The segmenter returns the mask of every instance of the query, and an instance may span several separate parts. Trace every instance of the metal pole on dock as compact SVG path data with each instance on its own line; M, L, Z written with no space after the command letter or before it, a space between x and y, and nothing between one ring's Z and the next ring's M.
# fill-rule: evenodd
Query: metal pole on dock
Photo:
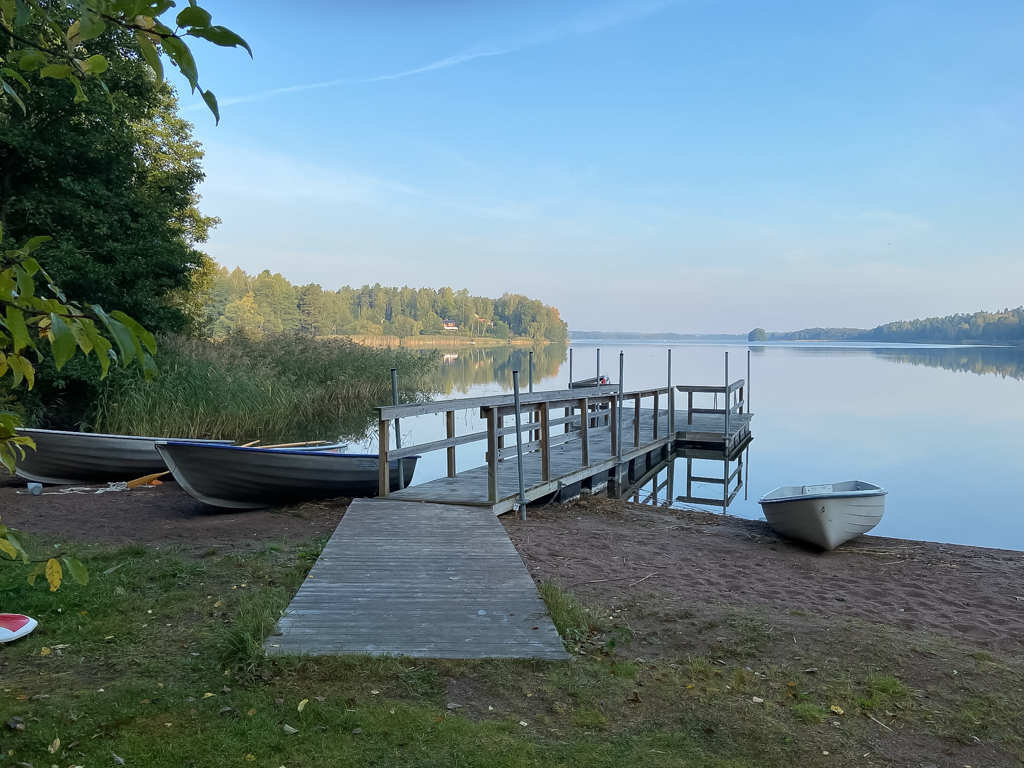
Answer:
M399 405L399 398L396 368L391 368L392 393L393 405ZM397 461L398 465L399 490L404 489L404 461L400 457ZM400 419L395 418L395 432L396 450L401 450L401 444Z
M519 501L520 519L526 521L526 507L527 503L525 489L522 442L522 421L519 386L519 370L513 370L513 382L515 414L517 455L518 463Z
M622 448L623 440L622 423L623 401L623 383L624 361L624 352L620 351L618 392L617 423L617 463L621 463Z
M600 362L600 348L597 348L596 353L596 376L597 380L596 382L596 386L600 387L601 383Z
M745 390L745 410L748 414L752 413L750 406L750 384L751 362L751 353L748 348L747 355L747 372Z
M534 389L533 374L534 365L533 364L534 353L531 349L528 356L529 368L529 392L533 393Z
M725 379L724 408L725 412L724 417L724 441L726 453L728 455L729 441L729 429L731 402L731 394L729 390L729 353L725 351Z
M569 389L572 389L573 377L573 350L570 346L569 353Z
M675 412L674 403L674 396L672 386L672 350L670 347L667 352L667 402L669 411L668 416L668 433L670 441L669 446L670 453L675 440L674 419Z

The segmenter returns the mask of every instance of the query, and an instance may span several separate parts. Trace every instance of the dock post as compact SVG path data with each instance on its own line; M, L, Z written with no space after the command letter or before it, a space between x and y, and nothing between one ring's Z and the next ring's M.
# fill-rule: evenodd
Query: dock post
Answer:
M399 406L399 399L397 377L397 370L393 367L391 370L393 405ZM398 489L400 490L404 489L404 461L400 458L398 461L398 476L399 480ZM401 441L400 420L396 416L395 421L395 432L396 450L401 450Z
M596 348L596 386L599 387L601 386L600 361L600 348Z
M382 498L387 498L390 493L389 458L388 457L390 437L390 421L383 419L379 421L379 488L378 495Z
M670 347L667 357L668 358L667 367L667 384L668 430L668 434L670 441L670 451L675 443L675 397L672 385L672 351Z
M539 436L541 456L542 474L542 481L550 481L550 461L549 408L547 403L542 403L539 413L540 419L540 425Z
M455 446L450 446L447 450L447 476L453 479L456 475L456 457ZM455 437L455 411L447 411L445 415L446 417L446 434L449 441Z
M618 442L615 453L615 461L619 464L623 464L623 373L626 363L626 353L620 350L618 354Z
M589 466L589 422L590 420L588 398L582 398L578 402L581 417L580 432L582 464L583 468Z
M487 452L486 457L487 465L488 499L491 504L496 504L499 498L498 468L499 446L499 421L497 415L497 409L493 407L484 408L486 421L487 441Z
M569 376L568 380L569 384L568 388L572 390L573 378L573 350L570 346L569 353Z
M513 378L517 455L518 463L519 501L520 520L526 521L526 502L522 441L522 424L519 385L519 370L513 370Z
M533 394L534 390L534 386L533 375L534 363L533 365L534 354L533 350L530 350L528 355L529 373L528 371L529 393Z
M724 444L726 453L728 453L729 445L729 431L730 421L731 399L731 394L729 386L729 353L725 351L725 383L724 408L725 412L724 417Z
M752 413L750 406L750 384L751 362L751 353L748 348L747 355L747 366L746 389L745 395L746 409L746 413Z

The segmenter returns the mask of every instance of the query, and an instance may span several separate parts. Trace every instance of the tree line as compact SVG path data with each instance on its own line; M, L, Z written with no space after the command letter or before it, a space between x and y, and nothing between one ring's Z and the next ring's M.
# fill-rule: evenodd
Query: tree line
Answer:
M338 335L390 335L400 337L424 335L449 335L502 338L527 337L537 341L566 342L567 327L557 309L523 295L506 293L497 299L471 295L467 290L397 287L363 285L359 288L345 286L335 291L325 290L318 284L294 285L282 275L265 270L257 275L248 274L238 267L231 271L219 266L213 272L204 310L209 334L217 339L238 331L270 332L300 332L315 336Z
M954 344L967 343L1003 343L1024 344L1024 306L1016 308L993 312L978 312L887 323L871 329L837 328L813 328L790 332L767 332L757 327L748 334L748 341L786 341L803 340L826 341L868 341Z

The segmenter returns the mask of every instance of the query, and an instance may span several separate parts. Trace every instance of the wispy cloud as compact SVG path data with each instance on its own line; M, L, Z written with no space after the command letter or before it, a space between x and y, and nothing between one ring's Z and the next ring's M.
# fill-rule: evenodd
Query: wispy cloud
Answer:
M567 38L586 35L646 17L678 3L683 0L611 0L581 13L567 20L533 33L503 40L485 41L454 55L417 67L394 73L365 78L348 78L294 85L241 96L220 99L221 106L263 100L281 95L311 90L400 79L445 69L482 58L505 55L551 43ZM200 108L204 105L190 105L190 108Z

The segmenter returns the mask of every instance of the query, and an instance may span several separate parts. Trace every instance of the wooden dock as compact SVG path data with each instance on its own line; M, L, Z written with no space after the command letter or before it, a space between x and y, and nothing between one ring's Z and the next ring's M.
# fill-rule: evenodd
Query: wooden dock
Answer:
M407 655L422 658L533 658L560 660L568 658L538 590L500 522L489 508L415 503L395 500L354 500L279 624L280 634L269 637L264 646L268 653Z
M582 491L595 492L616 481L616 469L621 467L619 482L628 486L670 457L678 446L700 445L708 450L724 450L725 446L741 446L749 442L751 414L737 414L730 420L728 440L724 434L724 415L697 414L689 424L686 412L676 412L674 433L669 435L669 414L661 410L658 420L660 428L655 438L653 409L640 409L638 441L636 437L633 413L623 425L624 446L621 461L613 450L611 430L605 429L589 436L589 462L583 466L581 440L572 440L550 447L548 480L544 476L543 456L538 449L525 453L523 460L527 501L534 501L554 496L557 502L579 495ZM488 494L488 466L481 466L392 492L389 498L407 501L483 506L498 514L511 511L518 499L518 457L513 453L497 463L498 499L492 502ZM508 448L514 450L514 441Z

